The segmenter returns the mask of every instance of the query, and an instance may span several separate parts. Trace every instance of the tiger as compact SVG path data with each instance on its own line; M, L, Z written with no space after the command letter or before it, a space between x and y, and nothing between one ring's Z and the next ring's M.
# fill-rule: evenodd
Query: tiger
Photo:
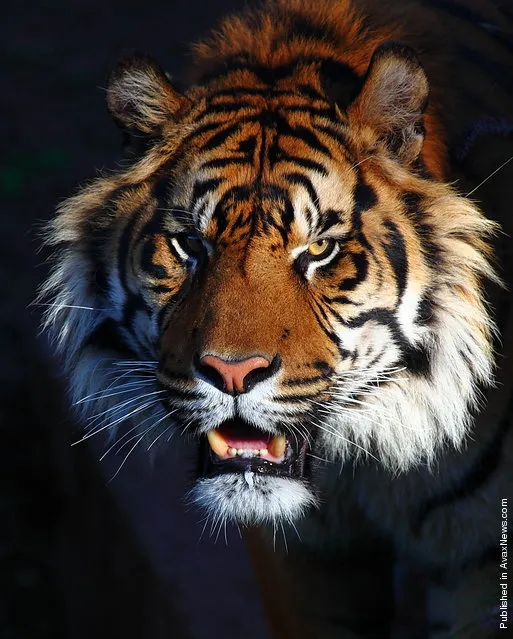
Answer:
M276 637L491 637L509 625L499 594L508 570L500 565L501 515L512 487L513 315L506 288L513 269L511 198L513 110L513 12L506 2L449 0L380 2L376 0L265 0L261 6L226 17L208 37L195 44L188 79L181 88L152 58L138 53L121 59L107 86L107 108L126 141L126 157L119 170L101 175L62 204L48 228L47 241L54 251L54 266L39 295L50 304L43 323L65 361L71 401L86 426L84 439L102 431L161 455L187 438L198 450L198 470L188 498L200 506L212 522L233 521L245 528ZM400 600L413 590L423 629L399 635ZM287 547L275 539L281 527Z

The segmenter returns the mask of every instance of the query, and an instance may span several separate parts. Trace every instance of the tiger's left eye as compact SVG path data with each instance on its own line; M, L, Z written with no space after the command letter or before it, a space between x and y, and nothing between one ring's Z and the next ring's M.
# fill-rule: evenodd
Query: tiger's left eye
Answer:
M326 256L330 254L334 248L335 244L336 243L334 239L329 238L319 240L309 245L307 251L308 255L314 259L318 259Z
M192 256L200 254L204 251L204 245L202 241L198 237L191 235L187 235L182 238L182 244L183 248L186 252Z

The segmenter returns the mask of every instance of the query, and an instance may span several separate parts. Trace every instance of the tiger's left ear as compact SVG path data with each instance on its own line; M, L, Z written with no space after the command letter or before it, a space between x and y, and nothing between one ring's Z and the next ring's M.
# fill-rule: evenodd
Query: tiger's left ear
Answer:
M350 123L357 127L368 126L404 164L409 164L419 157L424 138L423 114L427 104L429 89L427 77L413 49L403 44L392 42L380 46L374 51L361 91L347 110Z
M110 113L120 127L129 133L158 135L166 123L174 120L190 103L189 99L175 90L164 72L153 59L148 56L138 54L122 59L112 73L109 82L107 90L107 104Z

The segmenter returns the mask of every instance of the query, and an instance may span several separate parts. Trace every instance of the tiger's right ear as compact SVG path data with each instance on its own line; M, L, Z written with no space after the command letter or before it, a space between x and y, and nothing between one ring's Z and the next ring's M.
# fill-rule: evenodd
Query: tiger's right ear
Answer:
M107 90L107 100L108 110L119 126L125 131L153 135L158 135L166 123L175 119L190 103L189 99L176 91L172 86L164 72L151 57L143 55L134 55L120 60L110 77Z

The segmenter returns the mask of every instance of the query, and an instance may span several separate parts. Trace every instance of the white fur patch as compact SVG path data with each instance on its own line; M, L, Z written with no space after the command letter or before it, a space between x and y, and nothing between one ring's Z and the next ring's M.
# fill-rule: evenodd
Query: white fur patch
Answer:
M283 520L291 522L303 516L309 507L316 506L316 498L302 481L285 478L254 475L249 482L243 473L231 473L198 480L190 494L191 500L207 512L213 521L220 520L230 520L246 525L272 524Z

